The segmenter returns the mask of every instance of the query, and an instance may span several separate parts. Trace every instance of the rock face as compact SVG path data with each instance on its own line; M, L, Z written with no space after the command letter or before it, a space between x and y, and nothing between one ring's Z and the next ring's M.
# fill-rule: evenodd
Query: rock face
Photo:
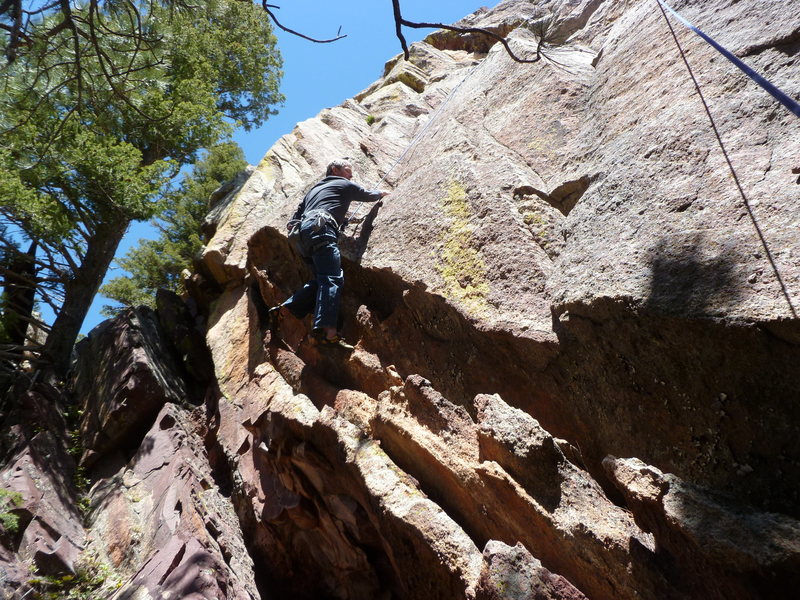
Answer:
M608 456L603 463L622 492L637 521L646 529L653 532L661 549L675 559L688 584L707 598L724 598L748 596L780 597L796 586L800 576L798 553L800 549L800 524L794 519L776 513L761 513L746 509L708 491L686 483L636 459L619 460Z
M47 424L47 436L21 415L6 437L1 486L20 493L20 529L1 536L0 561L11 599L43 587L26 576L33 563L44 573L106 573L94 583L94 597L119 600L180 598L405 599L595 599L791 598L800 582L800 344L799 189L800 122L696 36L672 23L700 91L700 97L657 3L592 0L509 0L461 21L506 35L515 54L537 62L519 65L485 36L442 31L411 47L410 60L391 59L382 78L352 99L301 124L271 148L259 165L216 193L205 229L211 236L190 282L187 305L162 294L157 313L135 310L101 326L82 344L71 385L72 403L81 407L79 476L90 481L78 516L64 423ZM344 259L343 335L357 345L353 353L320 350L308 337L310 323L287 316L271 331L259 316L298 287L309 273L284 236L284 223L330 160L343 156L354 161L357 181L393 189L384 207L358 213L341 243ZM800 97L800 19L789 0L761 3L675 1L676 8L783 90ZM19 384L16 397L43 407L67 402L52 391ZM46 456L59 456L66 476L43 470Z
M159 332L157 318L151 310L142 307L129 312L131 317L107 321L101 324L81 343L86 347L81 349L75 370L76 374L72 388L76 396L81 399L83 410L81 433L84 451L80 462L89 468L98 458L127 445L138 444L165 402L179 403L187 400L186 387L173 358Z
M58 400L58 394L46 386L16 383L6 400L14 399L17 409L6 415L2 442L3 466L0 470L0 575L4 597L12 598L11 592L33 577L33 572L45 577L76 573L80 553L84 547L86 535L77 506L77 491L73 483L76 468L63 433L66 429L63 417L51 408Z

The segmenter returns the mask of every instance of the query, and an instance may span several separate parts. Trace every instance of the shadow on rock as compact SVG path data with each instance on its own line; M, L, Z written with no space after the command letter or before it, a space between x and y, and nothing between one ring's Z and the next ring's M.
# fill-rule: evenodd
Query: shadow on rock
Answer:
M723 314L725 309L739 300L741 293L734 273L736 258L733 248L723 248L721 252L711 253L712 248L704 242L702 235L694 233L683 238L662 238L653 249L651 256L651 289L645 305L656 311L676 316L699 317Z
M348 236L344 234L340 236L339 244L344 256L356 263L360 263L362 257L367 247L371 235L374 229L374 222L380 207L374 204L362 221L356 223L352 234Z

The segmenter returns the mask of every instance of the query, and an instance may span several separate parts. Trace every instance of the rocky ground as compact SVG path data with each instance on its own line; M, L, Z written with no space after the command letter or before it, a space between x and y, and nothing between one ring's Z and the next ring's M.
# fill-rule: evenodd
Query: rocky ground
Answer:
M507 1L469 16L461 23L507 34L513 52L538 62L520 65L483 36L439 32L412 46L410 61L393 58L380 80L341 105L300 124L234 185L216 195L205 229L209 239L184 299L161 293L158 310L132 309L98 327L80 346L72 377L63 391L21 378L4 405L0 503L17 521L0 523L0 589L10 598L208 599L686 599L791 598L800 583L800 326L799 195L800 122L696 36L673 22L702 94L700 98L656 2L585 0ZM393 189L383 208L361 211L344 240L343 334L357 345L353 353L319 349L308 337L309 323L288 316L272 331L259 317L265 307L284 300L309 274L286 240L284 222L331 159L350 156L359 182ZM674 7L790 95L800 97L800 18L790 1L683 0Z

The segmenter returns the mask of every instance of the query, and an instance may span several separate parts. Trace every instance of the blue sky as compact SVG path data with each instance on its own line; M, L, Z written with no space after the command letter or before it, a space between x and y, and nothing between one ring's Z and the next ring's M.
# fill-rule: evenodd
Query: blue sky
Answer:
M283 25L317 38L333 38L340 27L346 38L330 44L315 44L276 29L284 62L284 75L282 89L286 102L280 113L259 130L239 133L234 138L244 149L249 162L255 165L278 138L290 132L296 123L314 116L324 108L338 105L365 88L382 76L384 64L402 49L396 36L391 0L341 0L329 4L337 6L335 10L322 10L323 2L294 0L283 4L275 13ZM400 0L404 18L414 21L453 23L484 5L479 0ZM403 29L408 43L421 39L434 30Z
M339 29L348 37L329 44L316 44L274 28L284 61L284 75L281 88L286 100L279 113L260 128L249 132L237 131L233 137L244 149L247 160L256 165L272 145L283 135L289 133L298 122L313 117L325 108L339 105L362 90L382 76L384 63L402 51L394 27L392 0L338 0L334 3L315 0L293 0L284 3L271 0L281 8L273 11L283 25L312 37L322 39L335 37ZM400 0L403 17L409 21L452 23L488 4L471 0ZM117 256L122 256L142 238L156 237L148 223L134 223L118 248ZM80 332L86 333L104 319L100 314L101 307L112 302L98 294ZM424 38L433 30L403 28L408 43ZM125 274L112 266L106 279Z

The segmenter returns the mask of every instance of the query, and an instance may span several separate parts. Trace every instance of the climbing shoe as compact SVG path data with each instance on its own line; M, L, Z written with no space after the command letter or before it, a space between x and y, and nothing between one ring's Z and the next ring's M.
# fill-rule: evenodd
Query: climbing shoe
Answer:
M356 348L344 340L341 336L337 335L332 338L326 337L324 331L320 329L321 330L315 330L311 333L315 339L318 346L322 349L338 349L348 351L352 351Z
M318 341L318 345L322 348L330 349L331 348L335 348L347 351L349 352L354 350L356 348L354 346L346 342L344 339L337 335L333 338L320 338Z
M278 305L271 308L267 311L267 325L268 329L272 331L276 331L278 326L283 319L283 315L281 311L282 305Z

